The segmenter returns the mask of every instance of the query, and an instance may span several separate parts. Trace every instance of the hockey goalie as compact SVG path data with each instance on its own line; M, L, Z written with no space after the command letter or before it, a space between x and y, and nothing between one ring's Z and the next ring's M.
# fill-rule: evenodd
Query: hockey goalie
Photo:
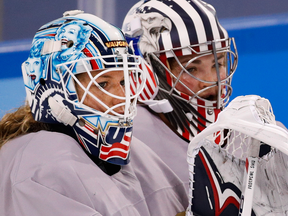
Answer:
M242 215L247 216L253 215L278 216L288 215L288 131L277 125L275 119L270 102L268 100L256 95L236 97L219 115L218 120L195 137L189 145L187 160L189 164L189 171L190 183L189 196L190 204L186 211L186 216L198 215L205 216L215 215L224 216Z

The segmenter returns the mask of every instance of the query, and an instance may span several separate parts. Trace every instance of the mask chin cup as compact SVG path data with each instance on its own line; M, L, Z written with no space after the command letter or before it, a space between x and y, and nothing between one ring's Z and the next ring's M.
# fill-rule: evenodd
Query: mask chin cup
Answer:
M143 101L143 103L144 103L150 107L151 109L157 113L168 113L172 111L173 111L173 109L171 105L167 99L164 99L160 100L151 100Z
M48 102L51 109L51 112L58 122L62 123L66 126L67 125L73 126L77 120L77 116L76 118L71 112L62 102L63 99L60 95L57 99L57 95L53 97L49 97Z

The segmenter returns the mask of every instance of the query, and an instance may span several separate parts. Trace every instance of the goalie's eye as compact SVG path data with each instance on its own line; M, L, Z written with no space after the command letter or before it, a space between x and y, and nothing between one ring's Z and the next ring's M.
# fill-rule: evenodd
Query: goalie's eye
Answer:
M105 88L107 86L107 82L102 82L98 83L101 88Z
M187 71L192 74L192 73L196 71L196 67L189 67L185 69L187 70Z
M120 80L120 85L123 86L125 86L125 81L123 79L121 82Z

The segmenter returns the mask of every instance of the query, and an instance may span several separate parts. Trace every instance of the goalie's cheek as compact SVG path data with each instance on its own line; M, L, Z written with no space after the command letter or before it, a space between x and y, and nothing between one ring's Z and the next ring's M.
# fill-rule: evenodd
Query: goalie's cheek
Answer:
M199 81L195 79L189 75L187 74L183 74L180 79L180 82L177 82L176 86L175 84L175 87L177 90L190 96L193 96L195 92L199 91L200 90ZM177 80L173 81L176 82L176 81Z

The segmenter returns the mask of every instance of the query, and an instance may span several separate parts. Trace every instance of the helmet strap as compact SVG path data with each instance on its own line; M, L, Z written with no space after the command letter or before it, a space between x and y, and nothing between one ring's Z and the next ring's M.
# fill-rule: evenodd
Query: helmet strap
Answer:
M75 123L77 119L66 106L62 103L55 99L55 97L49 97L48 101L49 107L50 105L52 115L56 118L58 122L65 124L63 125L68 125L73 126Z

